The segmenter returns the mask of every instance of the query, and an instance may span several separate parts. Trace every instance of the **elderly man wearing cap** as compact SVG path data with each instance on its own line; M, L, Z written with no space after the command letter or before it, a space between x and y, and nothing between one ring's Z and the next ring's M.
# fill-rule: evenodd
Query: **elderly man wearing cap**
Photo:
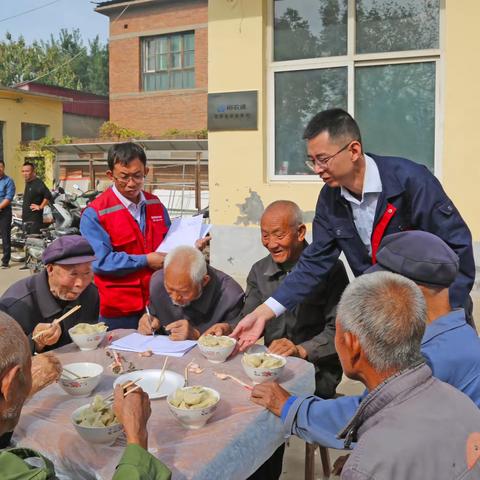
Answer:
M92 249L87 241L79 235L69 235L58 238L45 249L42 259L45 266L45 270L37 274L14 283L3 295L0 299L0 308L11 316L19 323L30 340L32 351L39 352L56 348L71 342L68 329L79 323L97 323L99 313L99 299L97 288L92 284L93 274L91 265L95 258ZM76 305L81 305L80 309L59 324L53 324L54 320L58 318ZM33 341L31 337L41 332L44 333Z
M432 371L434 376L460 390L467 395L480 407L480 340L473 328L466 324L464 309L451 309L448 289L455 279L459 268L458 258L443 240L432 234L420 231L409 231L387 236L382 242L377 256L378 264L368 269L366 273L382 270L398 273L414 281L421 288L427 307L427 325L421 343L421 352ZM351 419L367 392L360 396L347 396L332 400L323 400L316 396L300 397L292 396L275 382L256 386L252 400L263 405L283 419L287 433L293 433L308 441L333 448L342 449L345 442L337 439L337 434Z

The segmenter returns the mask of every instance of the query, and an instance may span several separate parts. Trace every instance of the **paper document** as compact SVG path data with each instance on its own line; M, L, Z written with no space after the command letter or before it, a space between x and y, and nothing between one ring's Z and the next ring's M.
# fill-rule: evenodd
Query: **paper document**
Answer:
M169 337L164 335L148 336L137 333L133 333L111 343L111 348L118 350L141 353L149 350L158 355L164 355L178 357L185 355L191 349L196 346L197 342L189 340L181 341L172 341Z
M203 224L203 218L201 214L193 217L174 218L165 238L156 250L158 252L162 252L167 253L176 247L181 245L194 246L196 241L207 234L211 227L210 225Z

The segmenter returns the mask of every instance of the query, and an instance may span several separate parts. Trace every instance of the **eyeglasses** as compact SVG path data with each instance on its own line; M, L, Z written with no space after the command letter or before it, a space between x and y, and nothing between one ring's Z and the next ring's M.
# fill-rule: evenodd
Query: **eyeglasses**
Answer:
M322 158L308 159L305 161L305 165L314 172L315 167L323 167L327 166L328 162L340 153L345 150L350 146L352 142L357 141L359 141L356 139L352 139L354 140L351 140L344 146L335 153L329 156Z
M145 174L122 175L121 177L117 177L112 174L112 176L119 184L123 185L127 185L131 179L134 183L139 184L143 182L145 178Z

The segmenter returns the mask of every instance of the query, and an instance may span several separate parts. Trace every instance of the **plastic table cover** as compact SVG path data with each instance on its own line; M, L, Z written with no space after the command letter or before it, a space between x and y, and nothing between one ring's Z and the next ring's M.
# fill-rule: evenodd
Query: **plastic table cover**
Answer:
M221 398L215 414L204 427L198 430L188 430L181 426L170 412L165 399L152 400L152 414L148 423L149 451L171 469L173 479L213 480L218 479L245 479L267 460L286 438L281 420L270 412L250 401L250 391L230 380L219 380L212 372L223 372L231 374L250 384L241 364L241 355L237 355L222 364L213 364L207 361L196 347L182 358L170 358L167 369L183 374L185 366L192 360L205 370L201 374L189 373L189 385L201 385L211 387L220 393ZM76 432L71 422L71 413L77 408L90 402L92 397L84 398L71 397L57 384L53 384L38 393L24 405L13 439L18 446L27 446L50 458L54 463L58 477L62 479L111 479L126 443L123 435L111 446L95 445L85 442ZM113 383L116 377L107 366L112 362L102 347L90 352L81 352L73 343L55 351L63 365L84 361L99 363L104 367L104 372L100 383L92 394L106 395L111 392ZM297 358L289 357L279 383L294 395L312 394L315 388L314 369L312 364ZM141 357L136 353L119 352L128 360L132 361L138 369L161 368L164 356ZM117 338L131 332L127 330L118 330L112 333Z

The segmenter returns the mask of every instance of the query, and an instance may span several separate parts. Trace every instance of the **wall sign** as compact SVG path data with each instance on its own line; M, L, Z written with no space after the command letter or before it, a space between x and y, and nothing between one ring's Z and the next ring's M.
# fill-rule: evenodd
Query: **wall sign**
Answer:
M239 130L257 130L257 103L258 91L246 91L244 92L214 93L208 94L208 131Z

